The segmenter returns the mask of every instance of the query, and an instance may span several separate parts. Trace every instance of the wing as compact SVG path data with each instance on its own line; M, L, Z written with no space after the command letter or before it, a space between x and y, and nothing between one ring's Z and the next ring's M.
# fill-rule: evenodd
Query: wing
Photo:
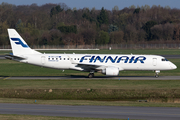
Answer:
M106 68L109 66L102 65L92 64L78 63L76 67L80 67L81 68L85 70L83 71L93 71L91 70L95 71L98 71Z
M89 64L83 63L79 63L75 66L77 67L81 67L80 68L84 69L84 71L96 71L94 72L105 70L107 68L116 68L120 71L125 70L121 67L111 65L97 64L91 64L87 63Z

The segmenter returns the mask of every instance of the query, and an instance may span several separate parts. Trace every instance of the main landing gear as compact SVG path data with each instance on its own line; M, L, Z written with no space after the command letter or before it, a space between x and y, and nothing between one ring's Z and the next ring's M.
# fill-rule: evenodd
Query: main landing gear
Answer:
M93 78L94 76L94 71L93 71L89 73L88 78Z
M160 72L160 70L155 70L155 77L158 78L160 76L158 75Z

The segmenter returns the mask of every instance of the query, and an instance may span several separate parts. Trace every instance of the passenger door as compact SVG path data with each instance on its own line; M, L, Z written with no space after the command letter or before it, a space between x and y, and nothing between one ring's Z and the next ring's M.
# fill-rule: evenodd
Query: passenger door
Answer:
M155 66L157 65L157 58L153 58L153 64L152 62L153 66Z
M43 66L45 63L45 56L41 56L41 62Z

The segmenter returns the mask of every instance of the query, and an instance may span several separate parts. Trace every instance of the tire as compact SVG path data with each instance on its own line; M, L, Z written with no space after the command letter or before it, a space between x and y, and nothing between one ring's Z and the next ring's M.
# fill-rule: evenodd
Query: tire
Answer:
M156 74L155 77L158 78L160 76Z
M88 78L93 78L94 77L94 73L89 73Z

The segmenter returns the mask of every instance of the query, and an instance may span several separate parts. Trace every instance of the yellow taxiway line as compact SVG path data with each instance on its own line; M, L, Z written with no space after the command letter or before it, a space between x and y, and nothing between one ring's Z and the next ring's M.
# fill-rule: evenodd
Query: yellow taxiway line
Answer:
M9 78L11 77L7 77L2 80L10 79Z

